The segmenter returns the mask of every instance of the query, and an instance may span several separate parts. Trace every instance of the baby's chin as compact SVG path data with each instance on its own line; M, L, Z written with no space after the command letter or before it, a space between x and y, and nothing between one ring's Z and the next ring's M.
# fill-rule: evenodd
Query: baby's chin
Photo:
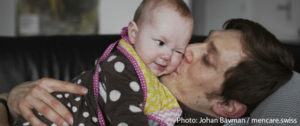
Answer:
M170 74L176 70L174 68L173 70L166 68L168 69L166 69L163 71L156 70L154 69L150 69L150 70L155 76L160 77L165 75Z
M155 76L159 77L172 73L172 71L165 71L167 70L164 71L159 73Z
M162 71L161 73L161 71L151 70L151 71L156 77L160 77L166 74L167 72L166 71Z
M155 73L154 72L155 76L160 77L164 75L164 72L158 72L160 73Z

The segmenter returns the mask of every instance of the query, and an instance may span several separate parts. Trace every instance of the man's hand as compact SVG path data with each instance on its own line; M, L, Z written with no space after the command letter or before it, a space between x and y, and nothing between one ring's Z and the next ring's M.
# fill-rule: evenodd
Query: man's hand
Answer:
M0 103L0 126L9 126L8 117L8 111L7 113L6 109L5 105L4 105ZM8 94L6 93L2 93L4 94L0 94L0 98L7 100L7 98Z
M15 117L17 115L21 115L33 125L45 125L33 114L32 109L35 109L48 119L53 122L59 125L68 125L66 124L73 125L73 119L72 115L64 105L49 93L56 92L67 92L76 94L85 95L89 91L85 87L68 82L51 79L47 78L44 78L36 81L26 82L18 86L11 90L8 97L8 104L11 114Z

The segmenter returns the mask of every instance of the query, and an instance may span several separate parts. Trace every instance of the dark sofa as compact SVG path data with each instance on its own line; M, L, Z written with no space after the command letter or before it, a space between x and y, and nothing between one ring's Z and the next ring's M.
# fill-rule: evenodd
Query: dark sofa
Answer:
M70 81L72 78L81 73L81 71L91 69L94 64L96 57L97 59L109 44L119 39L120 35L90 35L88 36L59 36L37 37L0 37L1 44L0 49L0 92L8 92L13 87L25 81L36 80L43 77L48 77L63 80ZM298 107L300 104L300 91L300 74L295 72L294 73L292 79L269 97L264 100L250 115L250 119L263 119L267 118L276 119L296 119L297 125L299 125L300 113ZM284 44L293 53L296 62L295 67L295 71L300 72L300 46L298 45ZM202 36L193 36L191 42L200 42L206 37ZM250 122L244 125L264 125ZM240 126L245 124L234 123L229 126ZM288 125L295 123L284 123ZM280 124L271 124L275 126Z
M96 58L100 56L101 54L110 43L115 41L119 39L121 35L88 35L84 36L47 36L25 37L0 37L1 44L0 49L0 92L7 92L13 87L22 82L33 80L36 80L43 77L48 77L63 80L69 81L75 76L84 70L90 69L93 65ZM300 70L300 45L289 45L285 44L293 53L295 57L296 61L296 65L295 70L299 72ZM200 42L206 38L203 36L193 36L191 42Z

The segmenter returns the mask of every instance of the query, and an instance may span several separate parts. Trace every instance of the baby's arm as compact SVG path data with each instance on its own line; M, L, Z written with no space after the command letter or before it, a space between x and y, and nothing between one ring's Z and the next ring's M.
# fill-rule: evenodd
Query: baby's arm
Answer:
M144 101L144 96L142 88L138 77L133 66L126 57L121 54L113 55L107 58L108 60L102 61L100 72L100 76L99 80L103 80L99 84L100 94L100 98L99 103L104 106L103 110L108 121L112 125L126 124L129 125L144 126L148 125L147 119L143 112L142 107L141 107Z

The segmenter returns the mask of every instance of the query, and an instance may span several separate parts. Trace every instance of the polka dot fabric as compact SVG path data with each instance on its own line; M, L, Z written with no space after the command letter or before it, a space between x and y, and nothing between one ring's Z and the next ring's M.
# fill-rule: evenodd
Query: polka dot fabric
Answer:
M160 82L156 76L151 72L139 57L136 53L131 45L123 40L120 40L119 44L125 51L122 52L128 52L130 56L132 56L137 63L139 67L135 69L141 69L145 85L147 90L143 91L147 93L146 102L144 109L144 112L150 120L153 120L157 122L162 125L174 125L176 121L180 116L182 112L178 103L176 99L166 87L162 84Z
M144 98L139 79L135 71L133 66L130 62L120 51L115 51L110 54L106 60L102 62L99 69L97 69L99 72L99 97L97 100L99 104L97 105L94 95L93 88L93 75L96 69L84 72L80 75L74 78L73 83L81 85L87 87L89 91L87 96L82 96L69 93L61 92L57 92L51 94L64 104L69 110L73 114L74 120L74 126L100 126L99 121L97 113L97 106L99 105L103 114L106 125L121 126L144 126L148 125L148 121L142 110L141 106ZM55 124L45 118L44 116L40 115L34 110L35 115L41 120L45 123L50 126L52 125L55 126ZM15 125L19 126L26 125L30 126L31 124L27 121L20 117L15 121Z
M100 63L101 71L99 71L99 96L98 103L100 104L102 113L107 125L120 126L140 126L149 125L146 117L144 114L140 105L143 103L144 96L143 95L143 90L141 90L140 82L138 76L135 71L133 66L130 62L121 52L117 51L113 51L106 59Z

